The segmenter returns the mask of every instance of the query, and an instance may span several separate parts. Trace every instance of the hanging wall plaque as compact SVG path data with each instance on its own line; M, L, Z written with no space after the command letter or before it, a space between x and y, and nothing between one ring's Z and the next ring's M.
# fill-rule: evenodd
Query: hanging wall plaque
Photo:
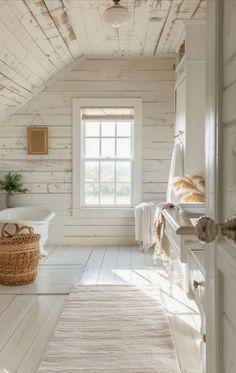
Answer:
M37 155L49 154L48 153L48 128L46 127L28 127L27 130L28 148L28 154Z

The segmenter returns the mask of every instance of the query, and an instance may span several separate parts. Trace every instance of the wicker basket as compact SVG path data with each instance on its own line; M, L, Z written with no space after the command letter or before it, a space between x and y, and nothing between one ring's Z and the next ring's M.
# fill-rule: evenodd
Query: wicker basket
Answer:
M11 234L6 230L8 223L3 226L0 241L0 284L5 285L21 285L30 283L37 277L37 268L40 256L39 243L40 235L34 233L33 227L24 226L20 227L15 223L15 233ZM22 233L27 230L29 233Z

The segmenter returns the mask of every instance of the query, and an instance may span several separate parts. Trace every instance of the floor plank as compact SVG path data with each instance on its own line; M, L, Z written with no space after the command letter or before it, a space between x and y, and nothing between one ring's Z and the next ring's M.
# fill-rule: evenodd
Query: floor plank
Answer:
M66 265L58 264L60 265L50 264L44 264L39 266L37 278L34 282L27 285L17 286L6 286L0 285L0 294L13 294L17 295L21 294L69 294L72 286L77 283L81 273L83 269L83 265Z
M66 247L64 251L66 251L65 252L62 258L61 257L62 264L80 265L85 266L85 263L86 265L88 259L91 252L91 248L85 247Z
M105 253L103 261L98 278L97 283L98 285L105 284L114 284L115 276L115 272L117 263L117 259L119 250L119 246L115 246L113 247L107 247Z
M10 304L13 300L15 297L15 295L2 295L4 296L0 296L0 315L4 312L6 311Z
M62 259L65 254L65 250L66 250L63 246L61 247L55 247L53 251L50 253L52 254L47 256L44 262L44 264L61 264L61 263L65 264L67 263L63 263ZM49 252L48 254L50 254Z
M10 372L15 372L20 365L22 361L22 357L26 356L26 355L32 344L35 338L39 332L43 325L48 314L55 303L57 299L57 296L38 296L24 317L8 342L4 347L0 353L0 357L1 365L5 368ZM11 359L8 358L11 356Z
M87 261L86 266L84 270L81 274L81 276L78 282L81 285L89 285L96 284L98 279L102 264L104 259L106 248L104 247L93 247L93 248Z
M50 339L52 333L56 325L58 319L61 313L66 297L62 295L58 296L57 297L56 301L50 311L42 327L37 335L28 352L22 361L19 367L15 373L34 373L38 366L46 349L48 343ZM13 371L9 373L14 373Z
M131 267L132 271L131 278L131 282L132 284L143 285L149 285L151 284L147 265L146 257L141 250L137 250L136 248L131 248Z
M33 295L22 295L14 298L5 312L1 314L0 319L0 351L1 351L15 331L27 313L30 308L37 299L37 296Z
M131 250L130 246L120 246L119 249L117 257L117 261L116 265L115 274L114 284L130 284L132 276L131 271Z
M57 247L55 246L47 246L47 250L48 256L41 257L40 262L42 264L46 263L49 257L50 256L51 256L55 249L56 251Z

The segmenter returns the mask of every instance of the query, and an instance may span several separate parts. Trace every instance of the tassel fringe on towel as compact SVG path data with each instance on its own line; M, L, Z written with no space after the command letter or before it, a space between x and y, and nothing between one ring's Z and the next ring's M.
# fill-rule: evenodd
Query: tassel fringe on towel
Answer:
M166 209L173 208L176 206L173 204L168 202L164 202L159 204L156 210L156 213L154 223L155 244L153 257L154 263L156 263L156 259L160 254L163 259L164 260L169 262L172 258L172 253L171 244L167 237L164 229L165 227L165 218L163 214L163 210Z

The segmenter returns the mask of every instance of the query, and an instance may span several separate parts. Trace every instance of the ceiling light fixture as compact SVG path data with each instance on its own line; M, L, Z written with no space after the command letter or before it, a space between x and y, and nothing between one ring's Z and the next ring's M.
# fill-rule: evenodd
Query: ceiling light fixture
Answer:
M107 8L103 14L103 20L110 26L114 28L118 28L128 23L131 17L131 14L127 8L120 5L120 0L113 0L114 4L111 7Z

